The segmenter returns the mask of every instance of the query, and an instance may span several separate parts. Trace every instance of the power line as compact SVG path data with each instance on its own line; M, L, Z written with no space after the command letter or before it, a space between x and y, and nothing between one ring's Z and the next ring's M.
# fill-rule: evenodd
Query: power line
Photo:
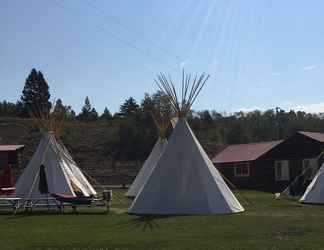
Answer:
M126 46L132 49L137 51L137 52L161 65L162 65L166 66L170 68L172 68L176 67L170 64L164 62L166 61L161 60L161 58L153 56L145 50L124 39L121 38L105 26L106 25L100 24L102 25L97 25L97 28L103 32L109 33L112 37L120 42ZM53 2L59 3L57 4L64 9L68 9L74 11L76 10L76 8L72 8L69 6L63 6L61 1L57 0ZM151 69L148 70L152 71Z
M82 3L89 3L86 5L91 6L96 9L97 13L101 13L103 18L108 19L109 22L112 22L116 24L125 30L129 32L134 33L134 29L129 27L120 21L119 19L112 15L108 15L108 14L104 12L96 6L92 4L93 2L88 0L85 2L86 1L82 1ZM143 38L149 43L158 49L162 52L168 55L170 59L176 59L177 61L181 61L180 57L176 55L171 54L169 51L159 45L153 40L147 37L146 33L142 30L136 29L136 33L141 35L142 39Z

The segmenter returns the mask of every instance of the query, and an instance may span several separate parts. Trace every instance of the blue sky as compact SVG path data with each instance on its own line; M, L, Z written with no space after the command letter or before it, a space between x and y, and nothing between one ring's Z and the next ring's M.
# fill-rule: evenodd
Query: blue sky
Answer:
M64 103L71 105L78 113L87 95L100 113L106 105L113 112L117 111L120 104L130 95L141 101L145 92L152 93L157 89L153 81L157 73L161 71L172 74L176 78L181 75L181 68L194 73L206 72L212 75L193 108L199 110L206 109L233 112L239 110L264 109L277 107L301 109L313 112L324 111L324 1L318 0L303 1L289 0L178 0L107 1L95 0L32 0L28 1L14 0L1 0L0 5L0 67L1 83L0 100L16 101L20 96L25 79L33 67L43 72L49 84L53 99L62 98Z

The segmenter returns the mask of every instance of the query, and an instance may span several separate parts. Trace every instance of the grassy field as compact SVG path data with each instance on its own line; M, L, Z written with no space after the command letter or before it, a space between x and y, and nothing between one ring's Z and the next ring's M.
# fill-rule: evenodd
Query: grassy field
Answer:
M6 214L0 215L0 249L114 249L119 250L134 249L138 250L149 249L238 249L324 249L324 206L318 206L302 205L292 200L274 200L271 194L249 191L241 191L238 196L247 211L240 214L217 216L187 216L152 218L132 216L126 214L128 203L122 196L123 191L119 190L115 194L111 213L107 215L102 210L80 210L77 214L69 213L62 215L48 212L16 215ZM245 200L251 200L250 204Z

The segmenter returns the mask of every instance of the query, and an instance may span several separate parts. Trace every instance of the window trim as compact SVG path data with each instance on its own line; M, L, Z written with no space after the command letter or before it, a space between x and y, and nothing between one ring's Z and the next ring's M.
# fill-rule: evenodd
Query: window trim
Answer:
M248 162L241 162L237 163L234 163L234 177L240 178L243 177L250 177L250 163ZM245 164L244 167L247 167L247 173L245 174L241 174L237 173L237 167L241 165L242 167L242 164Z
M275 160L274 164L275 180L276 182L285 181L289 181L290 179L290 173L289 160ZM282 171L281 173L281 177L279 180L278 176L277 163L284 163L283 162L288 164L286 165L288 170L288 178L282 178ZM281 167L283 166L282 164Z

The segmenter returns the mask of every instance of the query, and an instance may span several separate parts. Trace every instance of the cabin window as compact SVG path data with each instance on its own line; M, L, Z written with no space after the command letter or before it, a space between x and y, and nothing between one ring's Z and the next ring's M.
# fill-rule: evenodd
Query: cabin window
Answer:
M284 181L289 180L289 161L285 160L283 161L275 161L275 180L278 181Z
M250 167L248 162L243 162L245 163L236 163L234 166L234 176L237 177L249 177L250 175Z
M303 159L303 169L304 175L307 180L312 180L316 174L318 170L318 163L316 158L314 159Z

